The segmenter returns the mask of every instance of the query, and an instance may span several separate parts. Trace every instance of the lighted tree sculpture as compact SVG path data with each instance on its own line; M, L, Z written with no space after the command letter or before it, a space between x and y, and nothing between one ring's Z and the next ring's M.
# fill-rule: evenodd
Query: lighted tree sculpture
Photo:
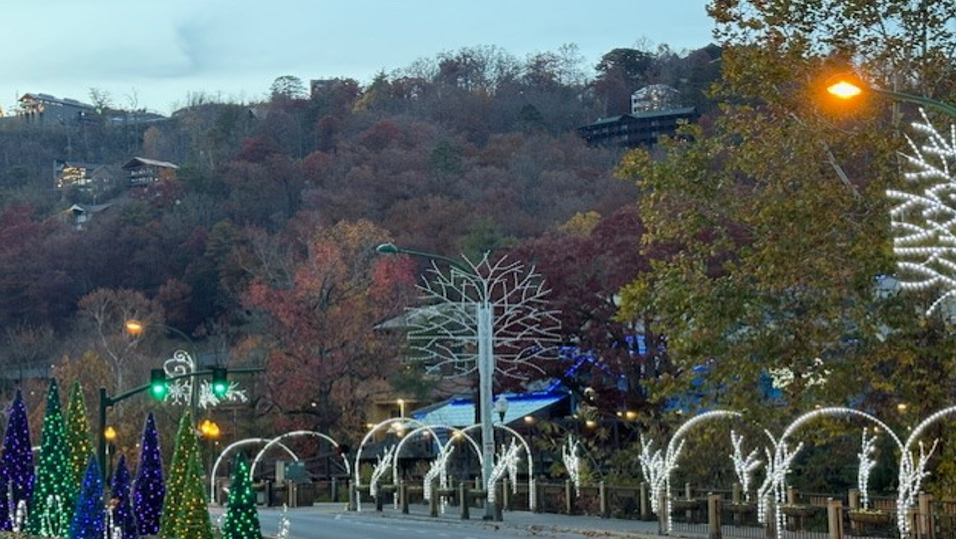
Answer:
M17 509L30 500L34 479L34 464L26 405L18 388L11 407L4 437L0 462L0 501L0 528L6 531L22 527L23 522L17 522Z
M181 418L175 443L175 447L166 485L166 492L162 507L159 535L163 537L176 537L175 532L177 520L186 492L191 473L190 463L198 452L198 441L191 414L186 410Z
M151 412L147 417L142 439L139 466L132 493L133 509L138 534L144 536L157 534L160 527L160 518L166 493L166 485L163 474L160 445L154 417Z
M74 481L78 489L83 482L90 456L94 455L90 434L90 430L86 406L81 384L77 381L73 383L66 411L65 422L67 444L70 450L70 458Z
M41 445L35 483L29 506L27 529L28 534L50 537L63 536L68 532L72 518L76 494L76 486L74 481L67 442L63 415L61 410L58 386L55 379L51 379L46 401L46 407L41 434Z
M256 497L249 474L249 466L243 455L239 454L236 459L230 487L227 510L222 528L222 539L262 539L261 527L256 506Z
M913 122L912 129L923 138L923 144L917 144L911 137L906 136L911 152L905 155L904 178L910 188L906 190L887 190L887 196L897 202L890 212L891 226L894 236L894 252L898 259L900 287L913 290L933 289L940 291L926 313L931 314L947 301L956 297L956 202L956 126L951 126L947 135L940 133L921 110L921 121Z
M101 473L95 457L91 454L88 458L87 465L83 481L77 497L76 504L69 532L69 539L100 539L104 537L105 510L103 503L103 485Z
M434 368L447 375L466 375L480 369L477 343L482 334L481 307L486 307L490 318L490 333L495 372L522 379L527 378L527 367L541 369L533 364L535 360L554 358L559 337L560 325L555 312L548 308L546 297L549 292L540 276L532 269L528 272L520 262L509 262L503 258L492 264L486 254L477 264L462 256L464 264L456 263L447 271L442 271L435 262L419 286L428 307L416 309L409 319L409 341L421 359L433 364Z

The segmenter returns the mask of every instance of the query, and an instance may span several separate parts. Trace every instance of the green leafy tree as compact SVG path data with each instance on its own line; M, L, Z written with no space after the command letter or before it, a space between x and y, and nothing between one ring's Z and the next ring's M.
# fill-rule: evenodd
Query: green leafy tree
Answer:
M241 453L236 459L229 492L228 507L222 529L222 539L261 539L261 528L256 507L256 497L249 474L249 465Z
M93 446L91 441L89 423L87 415L87 409L81 384L75 381L72 385L66 413L66 438L70 453L70 459L72 470L72 476L78 488L82 484L90 458L93 454Z
M623 316L649 320L667 337L667 352L682 373L661 378L651 388L656 399L683 397L683 405L713 402L750 411L768 421L789 421L793 416L821 403L862 405L876 411L890 412L900 400L931 410L945 403L951 390L939 382L939 372L954 372L952 327L946 320L918 315L924 296L895 294L881 277L894 273L884 191L900 179L894 153L901 140L889 106L862 108L852 117L822 108L817 89L828 74L852 64L846 58L857 58L874 78L899 66L890 38L852 47L813 25L833 12L846 28L868 29L876 8L830 2L768 3L713 1L712 10L728 43L723 53L723 78L713 94L722 101L720 115L654 150L628 153L619 168L622 176L634 179L642 191L639 208L647 230L641 248L654 259L651 270L623 289ZM929 72L918 71L913 80L930 80ZM899 8L902 2L868 3Z
M41 434L41 445L35 485L30 499L27 527L27 533L49 537L63 536L68 532L71 523L77 489L70 459L70 451L67 441L57 382L51 378L46 401L46 407Z

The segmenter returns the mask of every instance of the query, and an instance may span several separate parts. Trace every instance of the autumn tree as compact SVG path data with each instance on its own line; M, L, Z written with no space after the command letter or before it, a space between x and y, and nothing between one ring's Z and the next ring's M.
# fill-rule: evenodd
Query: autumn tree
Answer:
M83 322L96 339L97 351L109 362L117 388L124 388L128 386L127 377L134 375L132 363L135 357L134 349L140 341L137 336L129 334L125 325L128 320L136 320L145 325L162 326L163 321L160 309L156 303L146 298L142 293L131 290L116 290L100 289L82 298L79 303L80 313Z
M269 332L276 344L270 347L267 359L267 375L270 398L289 426L307 427L338 434L357 432L365 422L364 415L370 400L387 392L387 379L398 367L401 337L375 327L401 312L414 280L408 267L400 261L376 255L375 246L389 240L386 232L365 221L340 223L330 228L314 228L314 216L301 215L287 238L275 245L287 258L277 257L259 268L246 296L247 305L267 315Z
M642 384L667 372L669 366L662 346L663 336L653 333L653 325L644 319L618 318L618 290L637 275L650 269L648 258L641 255L636 247L642 240L643 226L634 207L625 207L603 218L598 214L578 215L558 231L522 243L511 249L511 256L534 264L551 289L550 299L560 321L563 341L569 344L559 362L543 365L552 376L594 409L597 415L613 419L622 410L638 411L646 421L658 413L647 402Z
M723 78L715 93L723 113L653 151L634 151L624 158L620 172L641 187L640 211L646 227L643 250L652 260L652 269L623 289L623 316L650 320L667 338L667 353L682 371L677 377L663 377L653 388L654 399L681 398L676 402L697 406L712 403L750 411L768 421L781 421L821 403L846 403L886 412L901 399L929 410L947 401L951 391L938 383L938 373L954 373L951 328L946 321L919 316L913 305L921 300L882 290L879 278L895 271L889 248L886 188L900 179L893 152L899 143L888 108L871 108L851 120L824 115L816 88L829 73L857 61L877 82L881 73L900 72L900 63L930 41L905 42L879 32L897 27L882 16L917 17L913 9L944 16L934 8L891 1L849 5L837 2L761 2L713 1L711 11L725 40ZM913 81L930 80L921 66L912 66ZM931 17L924 20L933 34L947 31ZM854 46L850 37L868 36Z

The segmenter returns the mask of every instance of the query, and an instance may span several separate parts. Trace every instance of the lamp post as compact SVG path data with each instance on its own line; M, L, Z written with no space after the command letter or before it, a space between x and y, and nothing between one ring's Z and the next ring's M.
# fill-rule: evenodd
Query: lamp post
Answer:
M492 378L494 370L492 319L492 305L487 293L481 293L474 305L477 324L477 367L479 378L479 412L482 443L482 482L484 489L488 491L493 468L495 444L491 405L492 399ZM382 254L402 254L446 262L466 278L475 282L477 290L486 292L485 287L480 285L482 279L473 270L453 259L440 255L400 248L389 242L378 246L377 251ZM490 503L485 503L484 520L494 520L495 512Z
M139 337L147 327L153 326L158 327L176 334L188 343L189 347L189 351L177 350L171 359L177 362L184 361L188 373L194 373L197 369L198 354L196 353L194 341L186 333L179 329L165 324L147 324L135 319L130 319L125 322L125 327L128 333L135 337ZM194 422L197 418L198 404L198 392L194 381L190 379L189 394L190 409Z
M868 93L873 93L894 100L912 103L934 109L956 119L956 108L952 105L923 96L877 88L864 83L860 77L853 72L836 74L826 81L826 89L829 94L839 99L848 100L862 98Z
M108 459L109 457L108 469L106 475L106 487L107 489L112 481L113 471L113 463L115 452L115 442L117 435L116 431L111 425L104 430L104 437L108 444L107 447Z

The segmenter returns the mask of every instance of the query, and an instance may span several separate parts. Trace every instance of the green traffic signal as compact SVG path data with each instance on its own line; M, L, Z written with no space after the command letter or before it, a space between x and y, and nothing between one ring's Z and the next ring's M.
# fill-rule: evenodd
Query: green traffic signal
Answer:
M216 367L212 369L212 377L211 390L214 396L221 398L225 397L229 389L229 384L227 378L227 372L226 368Z
M169 392L169 388L164 369L152 369L150 379L150 393L153 398L160 401L164 401Z

